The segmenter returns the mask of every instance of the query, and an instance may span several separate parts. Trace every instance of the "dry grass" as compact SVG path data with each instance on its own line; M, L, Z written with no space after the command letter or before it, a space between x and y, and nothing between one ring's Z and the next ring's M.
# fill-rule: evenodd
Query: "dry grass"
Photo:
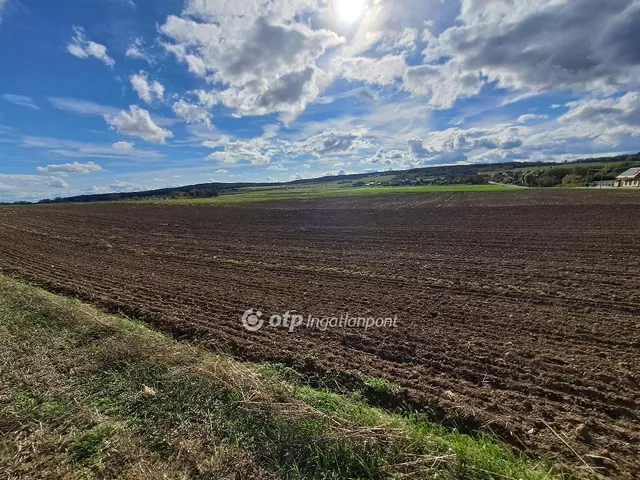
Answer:
M509 452L486 437L471 437L448 431L419 419L402 417L371 408L357 397L345 397L284 381L275 367L237 363L227 358L214 356L198 347L177 342L127 318L107 315L83 303L56 296L0 275L0 478L258 478L472 478L550 479L549 468L543 463L534 464Z

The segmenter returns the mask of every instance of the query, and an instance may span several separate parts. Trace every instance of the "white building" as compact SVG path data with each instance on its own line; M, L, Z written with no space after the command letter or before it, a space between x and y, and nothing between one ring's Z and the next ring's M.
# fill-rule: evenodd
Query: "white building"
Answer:
M635 167L637 168L632 168L626 171L617 177L618 185L621 187L640 187L640 167Z

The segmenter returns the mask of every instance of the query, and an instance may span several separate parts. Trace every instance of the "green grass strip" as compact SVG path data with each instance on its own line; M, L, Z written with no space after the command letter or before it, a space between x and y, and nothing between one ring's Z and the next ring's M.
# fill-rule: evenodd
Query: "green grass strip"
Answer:
M344 396L285 381L274 366L242 363L214 355L197 346L177 342L130 319L108 315L88 305L0 276L0 478L235 478L338 479L429 478L452 479L536 479L559 478L542 459L536 462L514 453L487 436L467 436L432 424L419 416L401 416L370 407L358 395ZM393 387L382 380L366 379L367 388L383 391Z

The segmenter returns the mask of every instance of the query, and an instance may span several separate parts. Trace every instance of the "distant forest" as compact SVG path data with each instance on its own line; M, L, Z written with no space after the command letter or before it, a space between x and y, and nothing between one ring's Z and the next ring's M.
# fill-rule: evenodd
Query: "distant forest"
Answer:
M640 153L610 157L588 158L564 163L548 162L513 162L494 164L455 165L427 167L407 170L332 176L281 183L210 183L144 191L83 195L71 197L41 200L37 203L92 202L163 198L208 198L236 192L245 187L276 186L299 186L331 182L335 182L356 188L367 185L362 179L368 179L375 175L394 176L392 180L378 183L382 185L434 185L498 183L519 185L533 187L544 187L586 185L594 181L615 179L617 175L629 168L640 165Z
M561 163L535 162L518 162L484 165L464 165L449 167L438 167L408 171L404 174L399 174L394 183L408 179L417 179L417 184L431 185L474 184L499 183L530 187L587 186L597 181L613 180L623 172L633 167L640 166L640 154L636 154L607 157L591 158Z

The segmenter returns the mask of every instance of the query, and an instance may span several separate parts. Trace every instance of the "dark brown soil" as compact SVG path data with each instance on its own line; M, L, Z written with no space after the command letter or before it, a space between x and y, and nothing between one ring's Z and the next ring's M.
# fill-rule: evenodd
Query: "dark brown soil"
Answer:
M115 204L4 207L0 209L0 270L113 309L140 316L180 338L198 339L217 351L252 360L279 360L329 377L351 373L387 379L404 389L396 397L415 407L427 407L436 419L454 412L464 425L492 430L522 448L553 456L585 477L591 468L614 478L635 478L640 466L640 195L635 192L551 191L380 196L234 206L162 206ZM249 308L261 309L265 317L290 311L307 316L399 316L396 328L319 330L300 327L293 333L266 326L256 333L244 330L239 317Z

